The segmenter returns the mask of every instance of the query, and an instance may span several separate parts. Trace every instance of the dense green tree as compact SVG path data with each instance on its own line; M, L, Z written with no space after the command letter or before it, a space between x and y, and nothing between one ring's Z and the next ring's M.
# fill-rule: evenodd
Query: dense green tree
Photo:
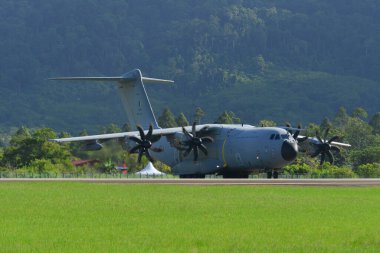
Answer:
M353 110L352 117L359 119L365 120L368 116L368 114L363 108L359 107L357 108L356 108Z
M52 129L46 128L36 130L32 135L23 135L23 138L20 138L20 133L16 133L12 138L10 146L4 149L4 153L2 163L7 166L15 169L20 168L24 166L29 166L33 161L42 159L47 160L54 164L58 164L62 163L67 165L69 160L71 156L67 145L62 145L49 141L49 140L57 137L55 133Z
M348 122L347 123L344 127L345 136L345 140L349 142L353 147L355 149L362 149L372 144L373 142L372 127L358 118L349 118Z
M370 146L360 149L356 149L352 151L351 158L354 164L354 168L356 168L363 164L380 163L380 146Z
M333 126L329 119L326 117L324 117L320 125L320 128L322 131L327 129L331 129Z
M319 131L320 131L320 127L318 125L314 123L310 123L306 128L305 133L304 131L304 135L309 136L311 137L316 136L316 132Z
M377 112L371 119L369 123L373 129L373 133L376 134L380 134L380 112Z
M27 138L31 137L30 131L31 130L24 126L21 126L12 137L10 141L11 146L12 145L16 145L23 140Z
M216 119L215 123L222 124L237 124L241 123L240 117L239 119L233 112L229 111L225 111Z
M271 120L262 120L259 122L259 126L264 127L273 127L277 125L276 122L275 122Z
M114 133L118 133L122 131L116 124L112 123L107 126L103 127L102 126L101 133L103 134Z
M127 132L132 131L132 130L131 126L127 123L123 124L121 131L122 129L123 132Z
M358 167L358 168L354 170L360 177L367 178L379 178L380 176L380 163L371 163L369 164L363 164L359 166Z
M81 136L85 136L89 135L86 129L84 129L78 134Z
M203 116L204 118L205 113L201 107L197 107L195 110L193 118L193 120L199 124L201 124L201 120Z
M339 107L339 109L335 116L334 123L334 124L338 126L342 126L347 123L349 116L347 113L346 109L343 107Z
M189 123L185 115L183 115L185 114L181 112L177 117L176 120L177 125L180 126L188 126L189 124Z
M162 114L161 115L158 119L158 123L160 127L165 128L169 128L176 127L177 125L174 115L169 108L165 108Z

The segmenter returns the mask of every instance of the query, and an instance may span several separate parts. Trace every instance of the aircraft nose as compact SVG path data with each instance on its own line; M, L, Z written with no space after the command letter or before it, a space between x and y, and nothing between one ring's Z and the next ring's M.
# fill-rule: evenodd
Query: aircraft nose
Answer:
M282 145L281 152L283 159L287 161L293 161L296 157L298 152L298 148L296 143L294 142L284 141Z

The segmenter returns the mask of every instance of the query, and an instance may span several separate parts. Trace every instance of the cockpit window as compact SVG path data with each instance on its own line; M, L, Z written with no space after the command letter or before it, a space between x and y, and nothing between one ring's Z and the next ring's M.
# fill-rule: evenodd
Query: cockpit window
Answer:
M286 134L282 134L281 137L283 139L288 139L288 135Z
M271 141L272 140L275 138L275 134L272 134L270 137Z
M276 134L275 139L278 140L280 139L280 135L278 134Z

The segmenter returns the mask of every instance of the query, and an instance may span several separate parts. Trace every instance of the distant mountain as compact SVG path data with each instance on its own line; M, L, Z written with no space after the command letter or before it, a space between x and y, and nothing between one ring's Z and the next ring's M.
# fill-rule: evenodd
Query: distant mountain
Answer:
M380 3L375 0L356 1L352 0L266 0L238 1L234 0L174 1L133 0L107 1L93 0L73 1L43 0L15 1L5 0L0 2L0 127L21 126L47 126L76 133L84 128L95 131L98 127L112 122L122 124L126 119L119 99L113 86L97 84L59 83L47 81L46 77L68 75L114 75L123 73L137 67L147 76L177 80L172 87L152 86L147 87L156 114L160 114L164 107L170 107L176 114L183 110L190 119L195 107L200 106L207 112L204 120L212 122L224 110L234 111L244 122L255 123L262 119L270 119L280 122L286 121L319 122L325 116L332 117L341 105L350 110L361 105L371 115L380 110L380 32Z

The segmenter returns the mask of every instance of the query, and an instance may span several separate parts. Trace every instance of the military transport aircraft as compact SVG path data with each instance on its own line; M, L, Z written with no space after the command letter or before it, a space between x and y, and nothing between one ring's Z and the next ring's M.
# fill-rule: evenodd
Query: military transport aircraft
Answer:
M172 167L172 173L183 178L192 177L203 177L207 174L217 174L229 178L246 177L255 170L265 170L269 177L278 177L278 171L286 165L291 163L296 159L298 152L305 152L312 156L321 155L321 164L327 157L332 164L334 160L332 152L339 152L338 146L349 148L349 144L336 142L337 135L327 141L328 129L322 139L318 132L316 138L300 136L301 127L293 128L289 125L284 127L257 127L245 124L234 125L218 124L208 124L198 125L194 122L191 126L161 129L158 125L143 83L173 83L173 81L167 80L143 77L139 68L120 76L112 77L65 77L49 78L53 80L91 81L111 82L117 85L127 116L130 126L137 126L137 131L76 137L55 139L51 141L62 143L78 141L83 142L82 150L89 151L101 150L103 142L113 139L118 140L127 151L138 154L138 162L145 155L150 161L159 160Z

